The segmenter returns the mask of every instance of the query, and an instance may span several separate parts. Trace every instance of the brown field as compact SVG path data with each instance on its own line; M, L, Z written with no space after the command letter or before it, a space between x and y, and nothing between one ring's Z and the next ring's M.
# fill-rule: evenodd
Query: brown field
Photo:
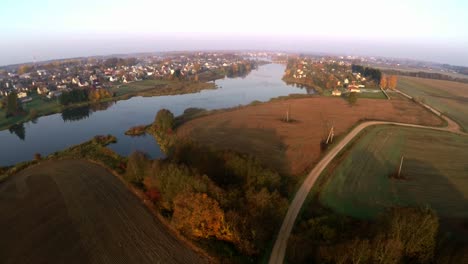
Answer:
M64 160L60 161L48 161L36 166L31 167L11 177L0 185L0 209L2 213L0 220L0 262L4 264L9 263L200 263L205 261L181 242L164 227L124 185L121 181L100 166L81 160Z
M281 172L295 175L300 174L311 168L317 162L321 152L320 142L328 133L329 129L333 124L336 136L344 134L360 120L366 119L392 121L435 126L439 126L443 123L440 119L416 104L401 97L388 100L359 99L356 105L351 107L346 101L340 98L314 97L310 98L282 100L256 105L244 107L234 110L217 113L195 119L184 124L177 129L177 134L182 137L189 137L201 143L220 149L232 149L240 152L254 155L265 165ZM285 115L289 104L291 109L291 117L295 122L288 123L280 121Z

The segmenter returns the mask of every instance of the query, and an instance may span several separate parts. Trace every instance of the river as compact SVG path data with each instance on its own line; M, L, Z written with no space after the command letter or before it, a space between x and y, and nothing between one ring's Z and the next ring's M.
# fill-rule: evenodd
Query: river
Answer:
M176 115L182 114L185 109L191 107L203 108L208 110L226 108L248 104L254 100L267 101L275 97L293 94L313 93L314 91L285 84L281 79L286 66L278 64L267 64L258 68L245 77L227 78L215 81L219 88L215 90L205 90L198 93L169 96L141 97L136 97L123 101L118 101L112 104L104 104L99 107L86 107L48 116L41 117L33 122L29 122L10 130L0 131L0 166L6 166L33 159L35 152L45 156L52 153L83 142L98 134L111 134L117 137L118 143L108 146L121 155L127 155L136 150L144 151L154 158L163 155L157 144L152 136L131 137L123 135L125 131L132 126L152 123L158 109L167 108Z

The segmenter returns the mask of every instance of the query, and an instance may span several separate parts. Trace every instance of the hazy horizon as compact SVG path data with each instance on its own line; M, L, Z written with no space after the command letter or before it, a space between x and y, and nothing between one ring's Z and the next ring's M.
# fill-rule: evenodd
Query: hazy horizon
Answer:
M402 0L375 2L369 0L353 1L330 1L314 3L296 0L276 3L265 1L239 1L229 7L220 8L216 2L205 0L197 2L180 1L175 5L168 2L107 0L96 3L86 0L75 3L53 0L45 3L23 0L17 1L7 0L0 4L0 28L4 34L0 46L0 65L5 65L64 58L147 52L158 52L182 50L277 50L295 52L328 53L348 55L376 56L411 59L468 66L468 32L463 28L468 22L464 14L468 9L468 3L459 0L447 1L412 1L408 3Z

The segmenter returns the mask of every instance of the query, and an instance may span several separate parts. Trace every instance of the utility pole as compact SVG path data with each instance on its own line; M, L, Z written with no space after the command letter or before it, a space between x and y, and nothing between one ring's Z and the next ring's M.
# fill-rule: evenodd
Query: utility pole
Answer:
M401 178L400 177L401 172L404 159L404 155L403 157L402 155L399 168L397 178Z
M333 138L334 134L334 127L332 126L328 135L326 142L326 144L332 143Z

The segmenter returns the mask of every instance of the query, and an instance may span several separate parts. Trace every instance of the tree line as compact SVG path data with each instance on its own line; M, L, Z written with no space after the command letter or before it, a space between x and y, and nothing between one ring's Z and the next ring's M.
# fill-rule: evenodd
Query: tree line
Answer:
M85 89L72 89L74 90L68 92L64 92L59 96L59 100L60 104L64 105L68 105L76 103L87 102L89 101L96 102L106 98L110 98L114 96L115 95L108 90L106 89L95 89L91 90Z
M434 211L426 208L397 207L389 209L376 219L370 221L360 220L336 214L318 205L311 209L307 209L302 219L297 225L291 238L291 245L288 254L290 263L396 263L433 263L437 257L437 239L439 227L439 220Z
M364 77L369 78L370 78L376 82L376 83L380 83L382 75L382 72L378 69L368 67L364 67L360 65L358 65L352 64L351 68L353 73L354 72L361 73Z

